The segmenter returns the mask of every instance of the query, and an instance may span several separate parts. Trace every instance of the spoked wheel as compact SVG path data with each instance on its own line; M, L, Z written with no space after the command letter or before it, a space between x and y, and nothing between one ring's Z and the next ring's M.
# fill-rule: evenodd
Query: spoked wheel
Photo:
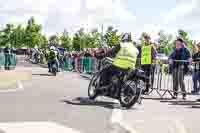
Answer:
M100 73L95 73L97 74L94 74L90 82L88 89L88 93L89 99L94 100L98 95L97 90L99 82L100 77L99 74Z
M135 82L133 81L127 81L123 87L122 88L120 94L120 102L121 106L126 108L128 109L135 105L135 104L138 100L140 96L140 94L141 94L139 89L137 89L137 86Z

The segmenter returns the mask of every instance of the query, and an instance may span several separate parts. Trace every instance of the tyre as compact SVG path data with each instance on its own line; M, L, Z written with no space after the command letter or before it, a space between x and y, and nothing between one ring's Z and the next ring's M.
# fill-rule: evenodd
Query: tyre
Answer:
M56 76L57 74L57 72L55 71L53 71L53 75Z
M52 68L52 73L55 77L57 74L57 69L55 65L53 65Z
M57 75L56 69L52 69L52 73L54 77L55 76Z
M137 86L136 82L132 81L128 81L125 83L126 84L122 86L120 93L120 104L121 106L126 108L129 109L137 103L139 98L140 98L141 94L141 89L138 89Z
M94 100L95 100L98 95L98 93L96 89L97 89L99 84L100 74L99 73L95 73L90 81L88 89L88 95L89 99Z

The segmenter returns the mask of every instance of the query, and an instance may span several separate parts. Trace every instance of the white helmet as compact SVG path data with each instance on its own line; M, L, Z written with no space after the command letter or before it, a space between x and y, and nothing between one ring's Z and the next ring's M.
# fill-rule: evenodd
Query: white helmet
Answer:
M51 50L55 51L57 49L53 46L51 46L50 49Z

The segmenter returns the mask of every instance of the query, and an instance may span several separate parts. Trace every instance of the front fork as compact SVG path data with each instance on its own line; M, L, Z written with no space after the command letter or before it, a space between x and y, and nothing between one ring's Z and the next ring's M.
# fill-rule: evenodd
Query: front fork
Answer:
M135 82L137 82L137 90L138 88L140 92L138 93L140 93L138 99L138 104L142 104L142 93L146 85L145 82L144 82L140 80Z
M142 104L142 95L141 97L142 91L140 89L140 94L137 101L138 104Z

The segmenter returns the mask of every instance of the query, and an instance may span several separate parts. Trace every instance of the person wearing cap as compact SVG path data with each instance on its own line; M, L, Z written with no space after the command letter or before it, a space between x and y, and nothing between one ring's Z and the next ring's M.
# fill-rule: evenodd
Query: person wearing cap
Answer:
M193 89L192 94L198 94L200 91L200 43L199 43L195 46L197 46L197 50L193 56L192 58L193 60L194 66L193 81Z
M177 99L179 86L180 86L182 93L183 98L185 101L186 97L186 92L184 80L184 77L188 70L188 67L189 65L192 61L191 55L188 49L185 47L183 39L179 38L176 41L176 47L175 49L169 57L169 62L172 68L173 82L173 86L174 96L171 98L176 99Z
M148 94L150 88L153 83L153 77L154 79L153 74L154 76L153 71L153 64L155 61L157 52L156 51L156 50L150 41L151 39L149 35L145 35L144 38L144 42L140 50L141 54L141 67L143 71L144 71L146 76L147 76L149 80L147 81L146 88L143 93L146 94ZM152 77L150 80L150 76L152 75Z

